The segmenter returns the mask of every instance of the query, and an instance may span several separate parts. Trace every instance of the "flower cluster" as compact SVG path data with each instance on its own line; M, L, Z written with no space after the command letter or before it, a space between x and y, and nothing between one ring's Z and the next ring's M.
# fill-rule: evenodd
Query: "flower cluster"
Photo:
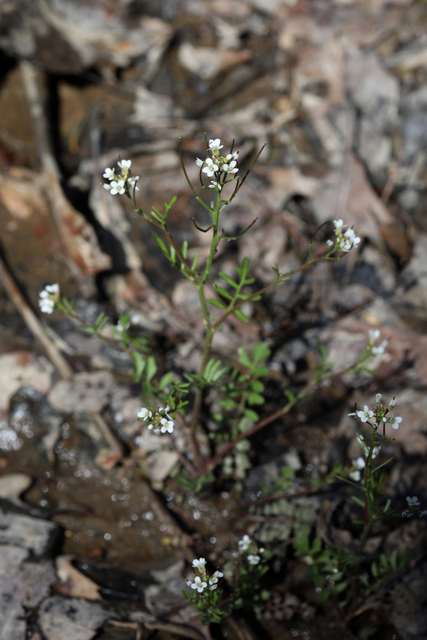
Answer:
M137 186L137 181L139 180L139 176L131 176L130 168L132 163L131 160L122 160L117 163L122 172L116 176L114 168L106 168L104 172L103 177L109 180L109 183L104 183L103 186L112 195L129 193L130 189L139 190Z
M194 581L190 580L186 581L187 585L199 593L203 593L206 589L213 591L217 589L219 579L223 578L223 573L219 571L215 571L212 576L208 576L206 568L206 562L205 558L201 558L197 559L194 559L192 565L193 569L198 570L201 576L195 574Z
M384 339L379 345L375 345L375 343L380 337L380 330L376 329L369 331L369 347L371 354L375 356L378 355L382 355L385 351L388 344L388 340Z
M196 160L196 164L200 169L201 173L205 173L210 178L216 178L210 182L209 188L216 189L220 192L226 181L234 180L235 175L238 171L237 163L238 159L238 152L232 152L224 156L220 156L220 151L223 147L219 138L209 140L209 144L207 152L211 154L211 157L208 156L205 160L198 158Z
M394 415L394 411L389 417L387 415L395 405L396 401L395 396L386 407L381 403L382 398L382 394L377 394L375 406L370 410L366 404L363 410L357 410L356 406L356 411L348 414L350 416L359 418L362 423L366 423L375 429L378 429L382 421L385 426L388 422L392 428L396 430L398 429L401 422L402 422L402 418Z
M360 481L362 476L362 472L366 465L365 459L369 457L369 449L366 445L362 437L358 436L358 440L362 447L364 451L364 457L360 456L357 458L352 460L352 464L353 470L349 473L349 477L356 482ZM382 447L376 446L372 450L372 454L371 459L374 460L377 456L381 448Z
M365 467L365 460L363 457L359 457L356 459L352 460L352 465L355 469L349 473L349 477L354 481L357 482L361 480L361 472Z
M146 408L141 408L137 415L138 419L144 422L148 422L148 429L153 431L153 433L157 435L161 433L172 433L174 429L174 423L169 414L170 408L168 405L164 408L160 408L157 412L153 413L153 411Z
M47 285L44 290L40 292L39 297L39 304L40 310L44 313L51 314L55 307L55 301L59 299L60 292L59 285L55 283L51 285Z
M240 554L249 551L251 552L247 556L248 563L251 565L258 565L261 560L260 554L264 553L265 549L263 548L258 548L256 544L253 542L249 536L245 534L242 539L238 542L239 552Z
M345 226L342 219L332 221L335 227L335 240L328 240L326 244L334 251L338 249L345 253L349 252L352 248L357 247L361 240L359 237L357 237L353 229L349 228L345 231L343 231Z
M408 496L406 498L408 508L402 512L402 517L410 517L414 516L423 517L427 514L427 510L422 511L416 507L421 506L417 496L412 497Z

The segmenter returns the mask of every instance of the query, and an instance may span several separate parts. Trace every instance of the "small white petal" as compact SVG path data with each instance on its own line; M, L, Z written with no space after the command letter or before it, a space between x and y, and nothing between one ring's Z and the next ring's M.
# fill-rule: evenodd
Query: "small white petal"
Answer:
M113 180L115 175L114 170L115 169L107 168L106 168L104 172L103 177L109 179L109 180Z

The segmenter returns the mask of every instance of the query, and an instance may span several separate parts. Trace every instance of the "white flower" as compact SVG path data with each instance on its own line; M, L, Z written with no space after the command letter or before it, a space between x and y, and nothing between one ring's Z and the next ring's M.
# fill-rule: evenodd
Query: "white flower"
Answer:
M114 169L109 168L107 167L104 172L103 177L109 179L110 181L114 179L115 176Z
M248 562L252 565L257 565L260 561L260 557L261 556L249 554L251 555L248 555Z
M205 163L206 165L203 169L202 171L208 175L208 177L212 177L218 169L218 165L213 162L211 158L207 158Z
M152 412L146 408L142 407L144 408L141 408L137 415L137 417L144 421L146 420L152 416Z
M128 183L131 187L135 189L135 191L139 190L140 189L136 186L138 179L139 181L139 176L133 176L135 177L128 178Z
M403 511L402 513L402 517L411 517L412 514L410 512L406 510L407 511Z
M341 238L340 243L340 247L341 251L346 252L350 251L354 247L355 247L360 243L361 239L357 237L352 229L348 229Z
M376 346L372 346L371 351L373 355L382 355L385 351L385 349L388 343L388 341L386 338L381 344Z
M336 246L335 245L335 244L332 240L328 239L326 242L327 246L332 247Z
M215 181L211 181L211 185L210 183L209 188L214 189L222 190L222 185L219 183Z
M198 589L196 590L200 593L202 593L207 586L207 583L201 580L201 578L197 576L194 580L194 583L191 584L191 588L194 589Z
M163 417L160 421L161 426L162 425L160 429L161 433L163 433L167 432L172 433L174 429L174 422L171 420L167 420Z
M352 465L356 468L351 472L349 473L349 477L353 480L357 482L361 480L361 475L360 471L365 468L365 462L364 458L360 457L356 458L358 459L352 460Z
M53 311L55 307L55 303L51 298L42 296L43 293L47 293L42 291L40 294L39 300L39 304L40 310L44 313L51 314Z
M393 429L397 430L399 427L400 422L402 422L402 418L400 417L395 417L393 412L391 417L386 420L389 422Z
M245 534L238 544L240 551L246 551L249 547L252 542L249 536Z
M226 156L225 158L227 161L234 160L238 160L239 151L238 151L231 153Z
M361 470L365 468L365 461L363 457L358 457L358 458L352 461L353 466L357 467L356 468L356 469Z
M216 589L218 585L218 579L223 577L223 573L216 571L209 580L210 591L211 590L212 591Z
M199 560L195 559L193 560L192 567L200 569L204 569L204 568L206 564L206 559L202 557L198 559Z
M337 235L340 235L342 231L343 224L343 220L341 219L337 220L333 220L333 224L334 224Z
M361 422L365 423L366 422L371 418L372 418L374 414L373 411L369 410L367 405L364 405L364 410L362 411L357 411L357 415L361 421Z
M377 395L376 393L376 403L380 403L382 398L382 395L378 393Z
M213 139L209 140L209 148L213 154L215 156L219 154L219 150L223 148L223 145L220 144L221 142L219 138L214 140Z
M396 398L394 396L393 398L389 404L389 408L390 406L391 408L395 406L396 402Z
M374 459L376 458L378 454L381 449L381 447L379 446L375 446L372 451L372 459Z
M111 195L120 194L124 194L125 192L125 184L123 180L117 180L119 181L114 181L109 184L104 184L103 186L105 189L110 191Z
M221 170L229 174L237 173L238 172L238 168L236 166L236 162L237 161L233 160L228 164L224 164L221 166Z
M130 173L129 172L132 162L131 160L121 160L123 161L118 161L117 165L121 168L122 172L123 175L126 176Z
M59 285L56 283L51 285L47 285L44 290L40 292L39 297L39 304L40 310L44 313L51 314L55 307L55 301L54 297L59 297Z
M204 163L204 160L202 160L197 157L195 162L198 167L202 167Z
M192 582L190 579L187 579L186 582L187 586L191 586Z
M376 330L369 330L369 336L370 342L374 343L380 336L380 330L378 329L374 329Z
M420 504L417 497L416 496L412 497L412 498L408 496L406 499L408 503L408 506L419 506Z
M46 285L45 290L48 293L52 295L58 295L60 290L59 288L59 284L56 283L51 285Z

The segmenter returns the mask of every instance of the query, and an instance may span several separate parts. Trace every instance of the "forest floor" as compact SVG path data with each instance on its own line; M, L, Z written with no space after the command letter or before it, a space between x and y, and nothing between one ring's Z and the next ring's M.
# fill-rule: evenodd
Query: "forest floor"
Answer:
M427 333L427 3L421 0L163 0L34 0L9 0L0 4L0 383L0 640L112 640L227 637L235 640L305 638L399 640L427 638L426 518L389 518L367 540L368 565L409 548L412 560L374 592L352 588L350 601L337 610L333 599L325 603L308 570L310 557L297 557L292 543L303 531L346 554L354 554L360 534L360 508L350 500L352 488L341 480L312 493L313 481L326 477L337 461L347 466L362 453L356 437L362 426L347 414L383 395L386 402L396 395L402 423L378 458L387 461L383 493L397 511L406 509L406 496L417 496L423 508L427 506ZM341 261L319 263L245 308L250 322L228 321L214 341L214 355L233 367L239 347L265 341L271 350L262 418L284 405L284 388L295 393L311 381L319 360L318 343L327 351L335 374L356 360L368 343L370 330L379 329L389 345L371 364L378 374L346 374L316 388L290 412L254 435L241 467L236 456L216 470L213 485L197 493L178 484L180 457L165 441L140 433L141 386L132 381L128 356L86 332L56 311L50 317L40 313L37 296L46 285L57 282L88 324L104 311L115 325L119 316L129 312L134 332L147 340L160 372L193 373L200 362L203 328L195 289L163 258L147 226L124 197L112 196L102 188L103 170L128 157L139 180L138 204L147 211L177 197L167 222L179 245L187 240L190 252L207 258L209 237L194 228L210 226L208 215L195 199L182 172L178 140L190 180L198 184L196 157L204 157L205 134L229 147L235 140L241 175L266 144L243 187L222 218L224 234L236 237L257 218L248 234L220 245L214 264L229 274L248 256L257 286L268 286L276 264L282 272L297 269L307 261L311 239L315 256L321 255L334 226L325 222L340 218L360 236L361 244ZM264 582L269 594L261 613L243 612L220 627L203 627L182 595L192 558L203 556L215 567L234 562L237 540L246 534L277 553ZM218 397L207 395L200 438L205 448ZM273 492L285 468L294 479L283 495Z

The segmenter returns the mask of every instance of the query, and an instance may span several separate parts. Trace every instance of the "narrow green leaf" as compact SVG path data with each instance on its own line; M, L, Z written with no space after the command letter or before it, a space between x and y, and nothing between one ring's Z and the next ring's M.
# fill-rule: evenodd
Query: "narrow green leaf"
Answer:
M310 552L308 538L304 537L299 537L294 540L293 545L296 552L296 555L309 555L309 550Z
M174 373L173 372L169 372L162 376L160 380L159 385L159 390L163 390L172 382L174 377Z
M213 381L216 382L221 379L222 376L227 372L229 368L228 367L224 367L218 371L215 372L213 376Z
M219 271L219 276L225 280L230 286L236 289L238 289L238 284L229 276L225 273L221 271L220 273Z
M173 205L176 201L177 200L177 196L173 196L169 203L164 203L165 210L165 214L164 217L166 218L167 215L169 211Z
M170 259L169 253L164 242L160 239L158 235L153 230L153 236L158 246L164 255L169 259Z
M253 346L253 360L256 365L263 360L269 358L271 351L268 345L264 343L255 343Z
M207 302L211 304L213 306L217 308L224 309L226 309L226 305L220 301L215 299L208 299Z
M250 263L248 258L247 257L242 261L241 268L237 267L236 269L239 274L241 278L241 280L244 280L248 274L250 270Z
M251 409L247 408L243 410L243 415L254 423L258 421L259 417L259 415L254 411Z
M182 244L181 252L184 259L187 259L188 251L188 242L186 241L185 240Z
M164 222L164 216L154 207L152 207L151 215L159 222L162 223Z
M284 394L290 403L295 403L296 401L296 397L292 391L287 389L284 392Z
M390 559L390 563L392 567L395 572L397 571L397 549L395 549L392 553Z
M247 401L250 406L255 405L260 405L264 404L265 400L264 397L257 393L249 393L247 400Z
M259 366L261 367L256 367L254 371L253 372L255 376L260 377L266 376L269 372L269 370L268 366Z
M224 398L219 401L220 406L226 411L230 411L238 406L236 402L233 399L229 398Z
M227 291L223 288L217 285L214 285L214 288L216 292L217 292L221 295L228 300L232 300L233 298L228 291Z
M146 362L143 358L139 352L132 352L132 358L134 366L133 382L139 382L141 379L146 363Z
M238 351L238 361L245 366L250 369L252 369L253 365L252 361L250 359L249 354L246 348L244 347L240 347Z
M334 592L337 593L342 593L347 588L348 584L346 581L344 581L334 585Z
M322 545L321 539L316 537L313 543L311 551L312 554L318 553L321 549Z
M157 364L156 366L155 360L153 356L149 356L147 359L146 364L146 371L145 369L146 378L147 382L150 382L153 378L157 371Z
M196 252L196 253L193 258L191 266L191 269L194 271L196 269L199 257L199 252Z
M234 312L234 313L238 319L245 323L249 323L250 321L248 317L239 309L235 309Z

